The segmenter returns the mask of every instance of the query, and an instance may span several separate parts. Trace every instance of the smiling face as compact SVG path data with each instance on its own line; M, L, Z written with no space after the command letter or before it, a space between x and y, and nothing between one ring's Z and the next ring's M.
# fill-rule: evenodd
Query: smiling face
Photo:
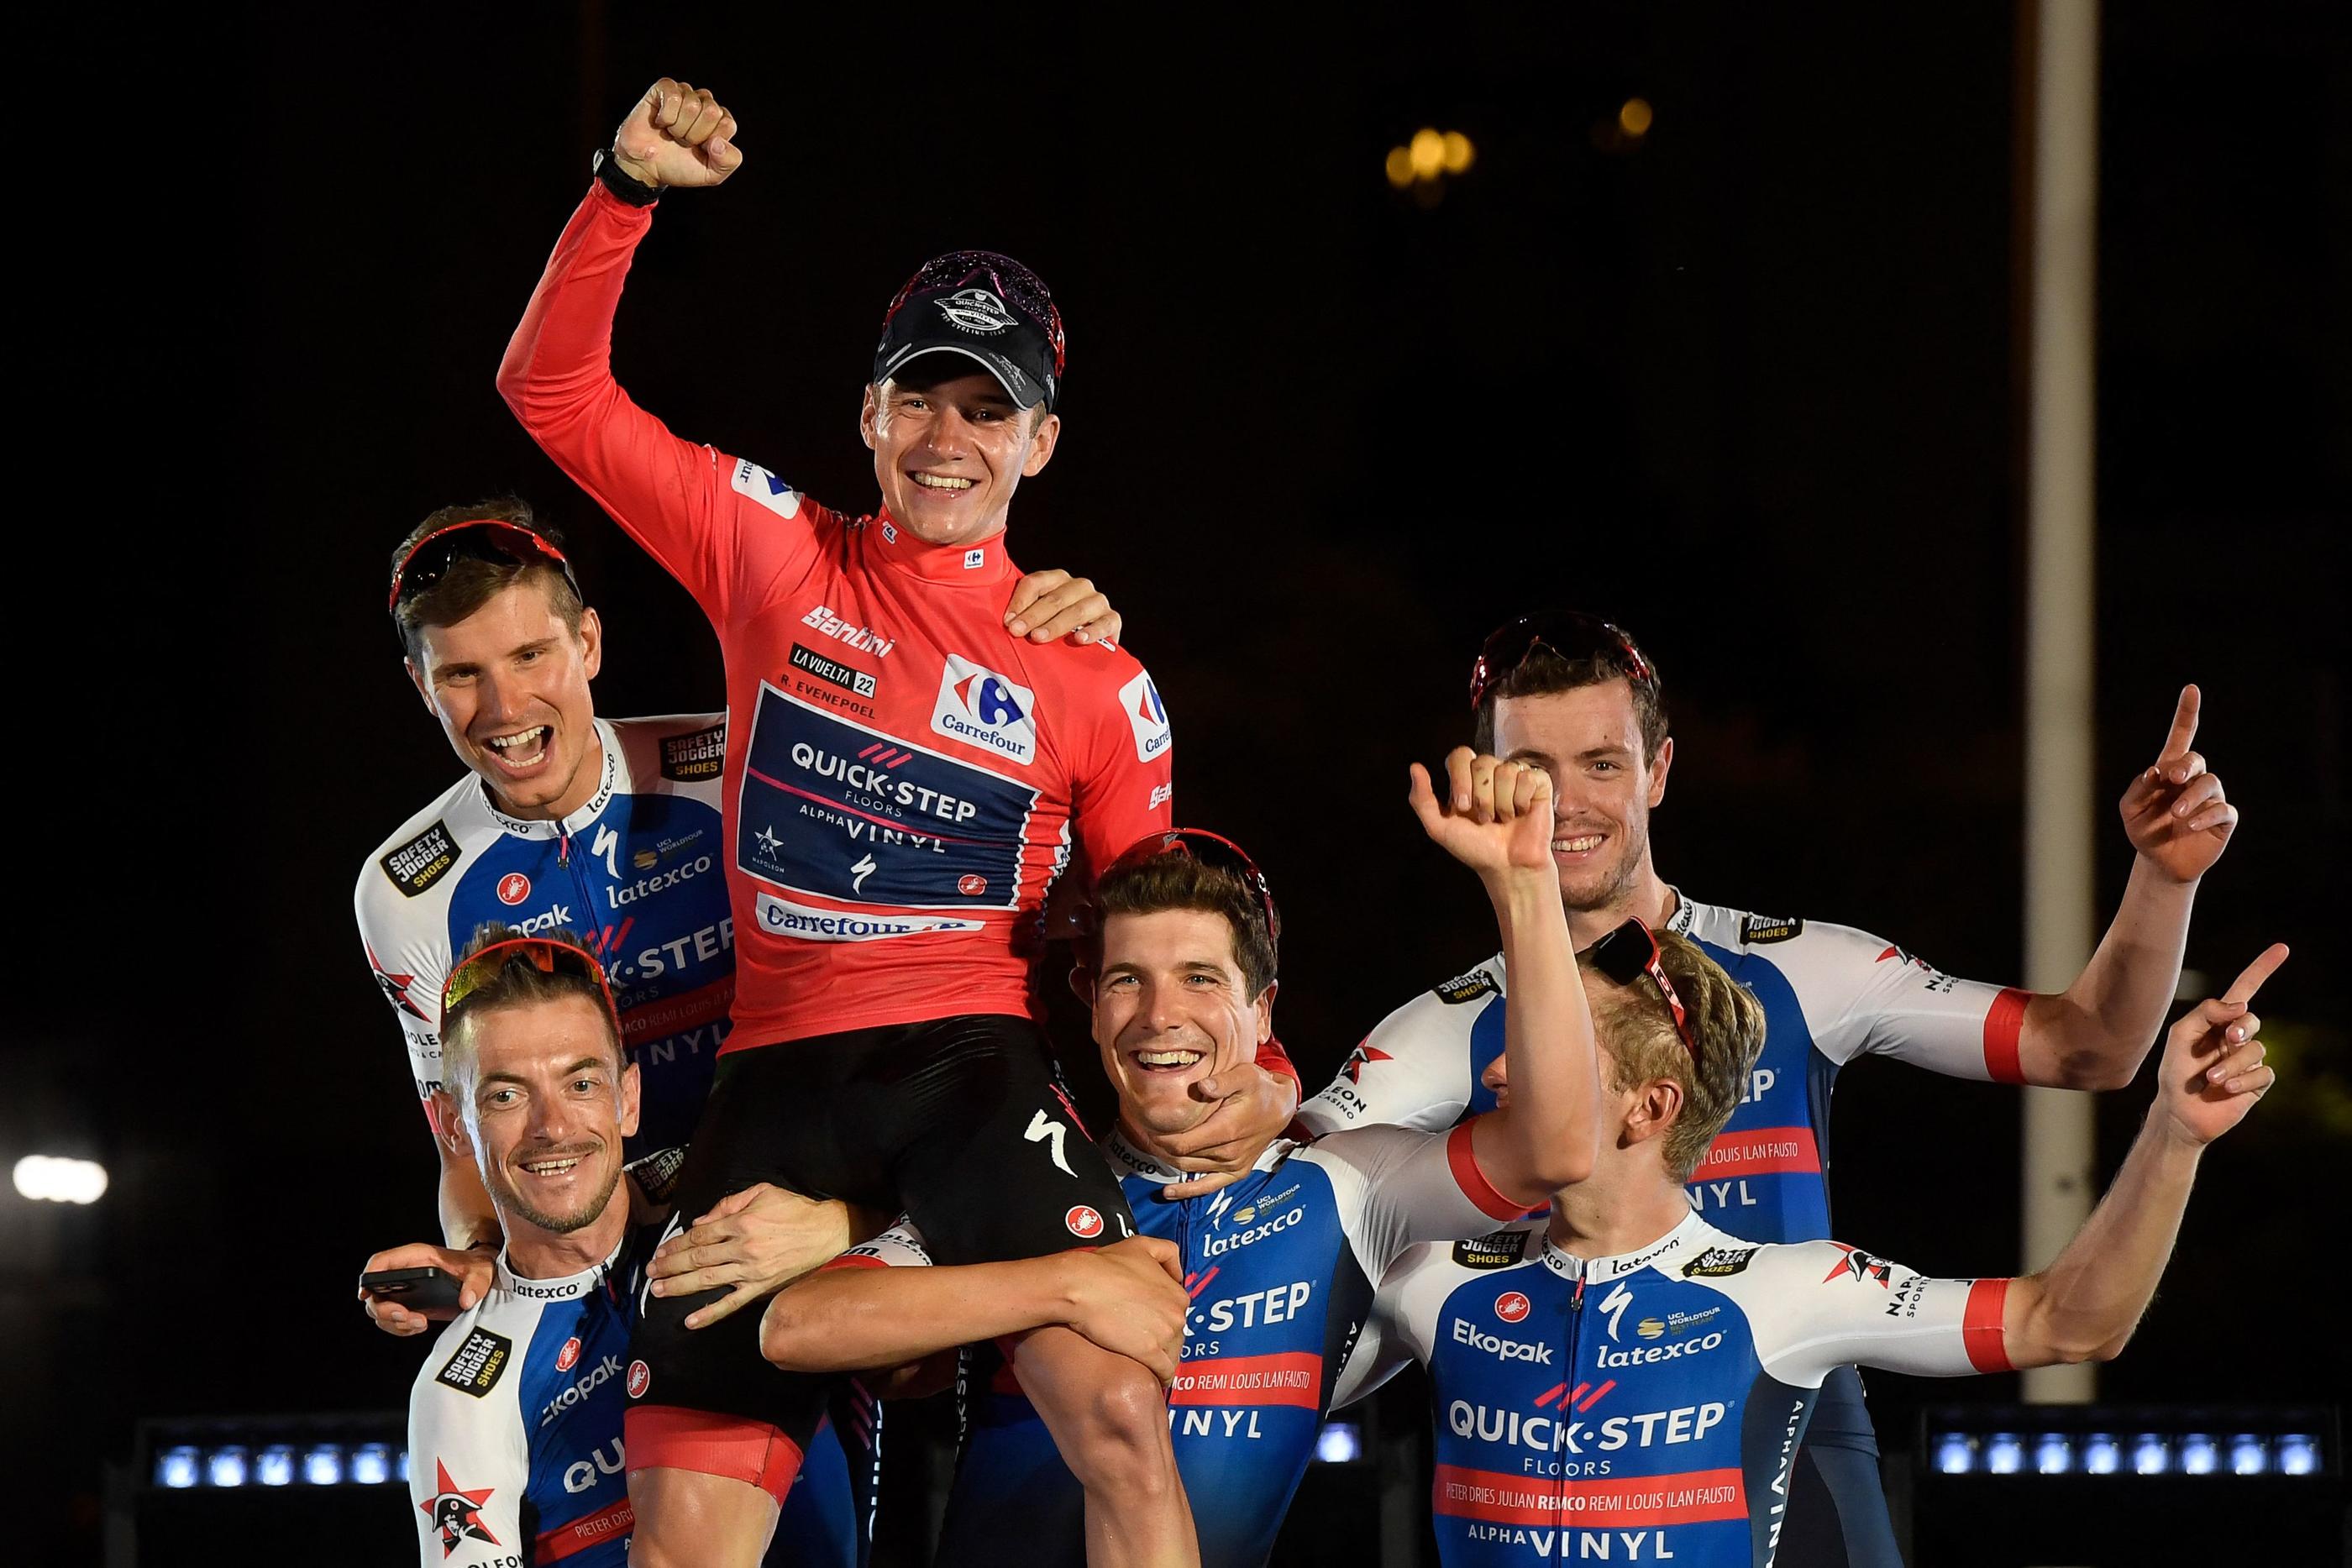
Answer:
M1056 414L1018 408L993 377L981 370L929 384L911 372L916 367L944 362L938 356L925 356L895 379L867 388L859 424L865 443L874 452L877 484L890 517L926 543L963 546L1003 532L1011 499L1021 479L1040 472L1052 455L1061 423Z
M598 756L589 685L601 665L601 626L593 610L583 611L576 635L553 608L541 574L530 574L499 592L475 612L453 625L420 628L415 656L407 664L412 680L461 759L482 779L508 814L532 821L562 818L585 803L596 789Z
M1232 926L1223 915L1191 907L1107 915L1102 931L1102 962L1092 988L1093 1034L1118 1097L1120 1123L1130 1138L1148 1146L1154 1136L1186 1132L1213 1112L1215 1102L1192 1096L1193 1083L1253 1059L1259 1046L1271 1036L1272 990L1253 998L1234 953Z
M636 1131L640 1079L635 1065L622 1068L609 1022L594 1000L575 995L519 1005L488 1009L467 1015L466 1050L456 1054L451 1091L457 1099L480 1174L510 1237L519 1222L554 1236L570 1235L603 1217L622 1176L624 1138Z
M1497 699L1493 720L1496 755L1539 767L1552 779L1556 825L1552 849L1564 902L1571 912L1605 910L1621 900L1650 873L1649 814L1662 801L1674 751L1671 737L1664 741L1654 760L1646 758L1631 687L1621 678L1563 691Z

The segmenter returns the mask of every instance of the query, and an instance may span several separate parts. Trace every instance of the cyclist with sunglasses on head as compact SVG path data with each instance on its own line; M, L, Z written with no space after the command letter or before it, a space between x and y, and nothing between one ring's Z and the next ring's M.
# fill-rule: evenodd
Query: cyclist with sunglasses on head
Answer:
M2045 995L1952 978L1873 935L1817 921L1747 913L1696 902L1660 877L1653 860L1648 820L1664 798L1674 754L1657 667L1621 628L1586 614L1563 612L1513 621L1488 638L1475 665L1470 693L1478 748L1543 768L1555 781L1557 880L1580 947L1633 918L1693 940L1762 1002L1767 1027L1762 1052L1720 1135L1689 1174L1688 1203L1709 1221L1748 1241L1795 1242L1830 1233L1825 1173L1830 1094L1837 1069L1860 1054L1887 1054L1952 1076L2078 1089L2116 1088L2130 1082L2173 997L2197 882L2225 848L2238 814L2190 745L2198 719L2197 688L2185 689L2159 758L2127 788L2120 810L2137 855L2122 906L2088 966L2063 993ZM1331 1084L1300 1109L1309 1132L1385 1123L1439 1129L1495 1103L1486 1070L1497 1060L1508 967L1496 957L1394 1011L1366 1038ZM1831 1375L1796 1479L1800 1560L1893 1565L1898 1561L1857 1374ZM1457 800L1477 786L1474 768L1451 778Z
M1687 1568L1814 1562L1790 1545L1792 1469L1824 1379L1851 1363L1925 1376L1954 1376L2115 1357L2132 1334L2168 1262L2204 1146L2239 1123L2273 1081L2248 1003L2287 951L2273 946L2217 1000L2204 1001L2172 1027L2160 1057L2155 1101L2105 1200L2046 1270L2017 1279L1937 1279L1827 1239L1764 1244L1721 1228L1692 1207L1685 1190L1744 1096L1760 1049L1769 1050L1766 1006L1687 936L1627 925L1595 946L1588 986L1601 1060L1603 1123L1593 1175L1558 1193L1546 1217L1469 1241L1413 1248L1383 1280L1375 1310L1384 1356L1410 1355L1429 1368L1435 1420L1433 1511L1439 1561L1446 1565L1667 1561ZM1516 1071L1497 1084L1507 1103Z
M819 1371L883 1367L1046 1322L1092 1324L1112 1343L1139 1342L1169 1381L1177 1459L1196 1511L1202 1563L1230 1568L1265 1563L1313 1451L1326 1410L1350 1398L1372 1285L1411 1242L1487 1230L1593 1167L1598 1091L1591 1029L1551 871L1549 784L1539 771L1507 763L1481 773L1480 792L1465 812L1435 799L1426 771L1414 765L1412 802L1427 833L1481 878L1515 968L1507 1050L1517 1094L1511 1105L1443 1134L1366 1127L1307 1145L1273 1141L1239 1180L1211 1194L1171 1199L1162 1190L1177 1177L1166 1145L1207 1113L1191 1086L1248 1056L1271 1032L1280 922L1264 875L1230 841L1193 829L1149 835L1106 871L1095 890L1092 947L1071 983L1091 1008L1094 1037L1118 1095L1118 1123L1103 1143L1144 1234L1104 1253L961 1267L854 1267L930 1262L919 1227L903 1226L781 1292L766 1310L763 1345L780 1364ZM1078 1490L1017 1385L982 1369L971 1376L970 1429L943 1525L940 1561L965 1566L1072 1564L1079 1560ZM1118 1265L1157 1288L1106 1312L1096 1281Z
M467 1568L561 1560L592 1568L625 1565L632 1521L622 1451L623 1388L634 1285L652 1233L631 1227L628 1197L621 1192L625 1142L638 1131L643 1072L628 1057L602 967L569 930L526 936L511 925L486 925L451 970L436 1008L445 1023L436 1133L477 1172L504 1236L485 1289L444 1330L415 1382L410 1401L409 1480L422 1563Z
M402 1024L418 1093L431 1121L442 1079L439 995L455 950L479 924L495 920L528 932L575 927L604 961L617 990L624 1040L642 1083L641 1124L626 1142L639 1187L662 1193L707 1097L733 994L735 929L719 863L725 715L606 720L594 716L590 684L602 664L602 629L557 538L520 499L508 497L439 509L417 525L395 551L389 603L412 682L469 772L383 842L362 868L354 901L375 980ZM843 1206L807 1204L757 1188L727 1196L705 1219L724 1231L674 1283L689 1291L724 1281L730 1291L698 1320L713 1322L849 1242ZM467 1304L485 1291L503 1229L465 1145L436 1122L444 1247L415 1244L376 1254L369 1269L437 1266L461 1279ZM810 1448L812 1485L797 1491L781 1532L803 1561L852 1563L864 1534L851 1479L872 1467L848 1464L829 1425ZM1045 573L1018 591L1033 613L1072 623L1106 608L1087 582ZM397 1301L368 1300L370 1315L389 1333L422 1333L429 1319Z
M719 184L743 163L733 118L709 92L663 78L627 113L551 259L499 371L499 391L533 438L697 599L720 636L734 734L725 765L719 860L730 888L738 947L733 1033L680 1182L684 1213L759 1181L913 1215L942 1259L974 1262L1058 1252L1129 1226L1118 1186L1061 1099L1030 989L1047 894L1077 855L1095 866L1169 819L1171 730L1148 674L1115 645L1042 643L1006 611L1005 517L1020 482L1047 466L1059 434L1064 331L1044 285L1008 257L970 251L939 258L911 278L887 316L859 418L882 497L868 517L824 508L763 467L677 438L622 392L608 364L613 319L628 267L666 188ZM813 1383L767 1367L737 1318L690 1334L693 1295L652 1301L640 1325L629 1434L640 1564L752 1561L798 1466ZM1097 1562L1186 1563L1194 1552L1156 1378L1064 1328L1029 1333L1013 1351L1019 1374L1085 1484ZM1233 1077L1229 1119L1277 1131L1293 1111L1294 1086L1246 1063Z

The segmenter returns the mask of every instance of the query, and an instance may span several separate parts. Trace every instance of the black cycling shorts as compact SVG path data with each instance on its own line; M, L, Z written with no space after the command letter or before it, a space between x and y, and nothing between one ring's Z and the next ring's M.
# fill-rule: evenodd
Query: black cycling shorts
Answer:
M724 1055L677 1187L670 1235L688 1227L725 1196L761 1182L912 1218L940 1264L1021 1259L1119 1239L1134 1228L1115 1178L1068 1105L1045 1035L1025 1017L970 1015L804 1039ZM683 1318L724 1291L683 1297L642 1296L629 1372L628 1461L632 1469L662 1465L739 1477L782 1497L824 1410L832 1379L780 1372L759 1354L760 1311L747 1309L702 1330L686 1330Z
M1903 1568L1881 1474L1879 1452L1857 1371L1842 1365L1825 1378L1790 1477L1790 1499L1775 1560L1785 1568Z

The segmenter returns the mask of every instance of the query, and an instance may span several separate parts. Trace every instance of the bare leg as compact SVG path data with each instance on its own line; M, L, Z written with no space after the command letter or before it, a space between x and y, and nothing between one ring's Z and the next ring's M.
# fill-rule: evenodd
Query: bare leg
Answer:
M627 1481L635 1521L629 1558L631 1568L757 1568L768 1547L780 1511L776 1501L764 1489L746 1481L672 1468L656 1467L631 1471Z
M1064 1460L1085 1490L1087 1556L1090 1568L1195 1568L1200 1561L1192 1521L1170 1441L1164 1393L1155 1376L1139 1363L1103 1350L1070 1330L1057 1327L1033 1331L1015 1344L1013 1360L1024 1390L1052 1433Z

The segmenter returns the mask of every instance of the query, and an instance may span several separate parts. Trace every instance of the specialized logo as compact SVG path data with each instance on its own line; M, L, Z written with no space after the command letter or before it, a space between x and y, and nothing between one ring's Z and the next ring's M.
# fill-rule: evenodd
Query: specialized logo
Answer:
M408 973L395 973L386 970L373 954L370 946L367 955L377 983L390 1002L401 1012L422 1020L426 1017L407 997L407 988L415 982L415 975Z
M1148 673L1140 672L1119 689L1119 699L1131 725L1139 759L1150 763L1167 752L1173 738L1163 702Z
M1391 1054L1370 1046L1367 1041L1359 1045L1350 1054L1341 1071L1351 1083L1360 1084L1360 1074L1363 1069L1374 1062L1393 1060Z
M1462 1005L1475 1000L1483 996L1500 994L1500 988L1489 971L1480 968L1451 979L1433 988L1433 993L1443 1002L1449 1005Z
M851 868L853 893L862 893L864 880L878 869L870 853L861 857Z
M583 1349L582 1342L576 1335L568 1339L560 1350L554 1363L557 1372L569 1372L577 1363Z
M620 835L610 823L599 823L590 847L590 855L603 863L610 878L617 883L620 876L617 862L617 856L621 842Z
M1024 1133L1024 1141L1046 1144L1054 1165L1075 1179L1075 1174L1065 1155L1066 1125L1062 1122L1049 1118L1045 1112L1039 1110L1034 1113L1033 1119ZM1096 1216L1096 1224L1099 1227L1099 1216Z
M659 773L663 779L677 782L698 782L719 778L724 771L727 726L723 723L689 733L660 738Z
M826 657L796 642L793 644L790 660L793 666L826 683L862 697L873 698L877 691L877 676Z
M650 1384L650 1371L646 1362L639 1358L631 1362L628 1369L625 1387L629 1397L635 1399L643 1397Z
M1065 1217L1066 1227L1071 1234L1083 1239L1089 1239L1100 1234L1105 1227L1101 1214L1091 1206L1078 1205L1068 1208Z
M1805 927L1802 918L1783 918L1749 915L1742 922L1741 939L1744 946L1768 945L1790 940L1801 935Z
M1526 1320L1531 1309L1530 1299L1523 1292L1513 1291L1498 1295L1494 1308L1496 1317L1506 1322L1516 1323Z
M801 495L779 476L757 465L747 461L739 461L731 479L731 487L782 518L795 517L800 506Z
M436 1490L434 1496L418 1505L439 1537L446 1559L467 1541L480 1541L495 1546L502 1545L481 1521L480 1511L496 1489L465 1490L453 1481L445 1463L436 1457Z
M436 1381L478 1399L497 1385L511 1359L513 1345L509 1337L477 1326L436 1374Z
M1889 1289L1893 1264L1868 1253L1842 1243L1830 1243L1839 1249L1843 1256L1830 1272L1823 1277L1823 1284L1849 1275L1858 1281L1873 1280L1883 1289Z
M1456 1317L1454 1321L1453 1340L1506 1362L1521 1361L1538 1365L1551 1365L1554 1348L1549 1343L1511 1340L1486 1332L1466 1320Z
M1452 1260L1456 1266L1475 1270L1485 1270L1514 1266L1522 1260L1527 1232L1507 1231L1456 1241L1452 1248Z
M1613 1341L1619 1339L1622 1317L1633 1300L1632 1291L1621 1282L1613 1288L1600 1302L1599 1310L1608 1317L1610 1338Z
M961 330L981 335L992 335L1012 329L1016 323L1000 298L985 289L971 286L934 300L943 317Z
M853 625L827 606L820 604L802 618L801 623L861 652L869 652L878 658L885 657L896 647L896 640L867 626Z
M1722 1278L1744 1272L1759 1248L1711 1248L1686 1262L1680 1271L1686 1278Z
M1037 740L1034 692L992 670L957 655L949 654L930 725L935 733L987 749L1025 767L1034 759Z
M512 872L503 875L496 885L496 895L502 904L511 906L522 904L531 895L532 884L529 875L520 872Z
M405 896L415 897L427 891L456 864L459 855L444 821L436 821L415 837L382 856L378 864Z

